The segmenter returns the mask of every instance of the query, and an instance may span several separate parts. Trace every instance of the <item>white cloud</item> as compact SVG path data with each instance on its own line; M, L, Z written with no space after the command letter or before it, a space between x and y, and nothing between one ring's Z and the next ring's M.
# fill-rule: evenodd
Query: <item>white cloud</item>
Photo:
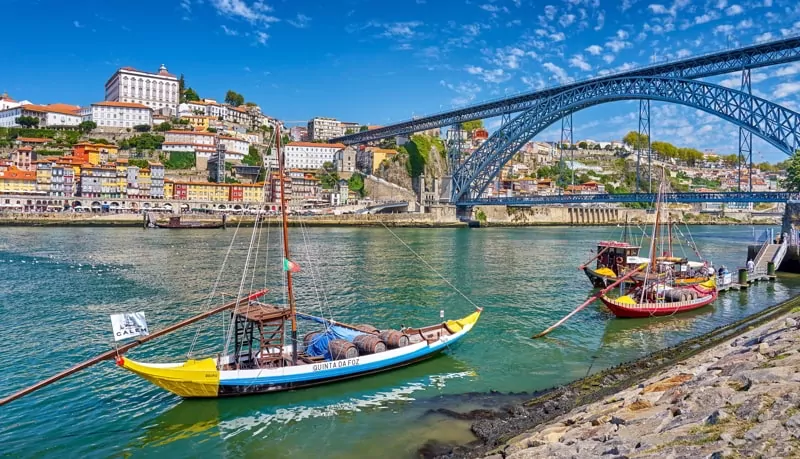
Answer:
M616 36L619 40L623 40L627 39L629 35L627 31L621 29L616 32Z
M470 74L475 75L482 79L484 82L491 83L500 83L506 81L512 77L502 69L487 69L477 66L468 66L464 69Z
M565 40L565 35L563 32L560 32L549 35L549 37L553 42L557 42Z
M539 76L535 77L537 78L526 76L522 76L521 79L522 83L526 85L528 89L537 90L543 89L546 85L543 79Z
M771 7L773 3L773 1L771 0L764 0L764 6L767 7Z
M221 27L226 35L231 36L236 36L239 34L238 31L234 30L235 29L230 29L226 26L225 25L221 25Z
M409 38L413 36L417 33L415 29L423 24L422 22L416 21L410 21L406 22L398 22L381 25L385 28L383 35L389 37L398 37Z
M713 11L710 11L710 12L694 18L694 24L697 25L703 24L719 18L719 14Z
M547 19L551 21L555 18L555 15L557 11L557 7L550 5L546 5L544 8L544 12Z
M269 35L266 33L261 31L258 31L254 34L256 34L256 41L260 44L265 45L268 39L269 39Z
M718 0L716 4L716 8L719 9L724 9L727 5L727 0Z
M249 66L246 66L242 69L246 72L251 72L251 70Z
M553 76L558 82L564 84L573 80L567 76L566 71L562 68L550 62L543 63L544 68L553 74Z
M690 56L692 54L690 50L686 49L681 49L677 51L676 56L678 59Z
M790 95L794 95L800 92L800 82L788 82L778 84L772 94L772 97L778 99L783 98Z
M217 11L221 15L237 19L243 19L252 23L257 22L277 22L278 18L264 13L271 11L271 8L259 1L254 3L252 7L247 4L244 0L211 0L211 4Z
M713 32L714 35L723 34L728 34L734 30L734 26L729 24L724 24L726 25L721 25L714 27Z
M754 38L755 43L759 43L769 41L773 38L773 34L770 32L765 32L765 33L758 35L757 34Z
M752 20L748 18L741 21L736 26L738 30L747 29L753 27L754 24Z
M587 62L586 62L584 56L579 54L572 57L569 61L570 67L575 67L583 71L592 71L592 66Z
M652 13L657 14L669 14L669 11L664 5L660 4L649 4L648 7Z
M615 56L612 54L607 54L603 56L603 58L604 62L608 64L612 63L615 59Z
M601 53L603 49L601 46L597 45L591 45L585 49L585 51L592 55L598 56L597 55L601 54Z
M455 85L448 83L441 79L439 84L457 93L459 95L451 100L451 103L457 106L463 106L473 101L481 90L481 87L476 84L470 82L462 83Z
M573 14L565 14L561 16L559 20L559 24L563 27L567 27L573 23L577 17Z
M184 9L185 11L190 13L192 10L191 4L191 0L181 0L180 3L180 7Z
M73 23L74 27L78 28L82 28L83 26L79 21L75 20Z
M728 16L732 16L740 14L744 12L744 10L740 5L736 4L735 4L726 9L725 11Z
M497 49L491 61L496 65L510 69L517 69L520 65L520 59L526 54L524 50L516 47L505 47L507 48Z
M605 14L602 10L597 13L597 24L594 28L595 32L600 30L604 27L605 21Z
M303 14L299 13L294 20L288 20L287 22L291 25L298 28L307 28L311 20L311 18Z
M800 73L800 62L796 62L785 66L780 67L775 71L774 76L779 77L794 75ZM752 74L751 77L752 80Z
M613 39L605 43L605 47L609 48L612 52L617 53L623 49L633 45L629 42L616 39Z

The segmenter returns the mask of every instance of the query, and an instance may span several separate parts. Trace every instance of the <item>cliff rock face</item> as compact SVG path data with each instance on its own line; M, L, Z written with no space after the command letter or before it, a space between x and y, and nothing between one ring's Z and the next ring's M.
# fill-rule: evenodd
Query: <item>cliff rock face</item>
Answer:
M781 233L791 233L792 228L800 229L800 201L788 201L785 206L785 210L782 222L782 228Z

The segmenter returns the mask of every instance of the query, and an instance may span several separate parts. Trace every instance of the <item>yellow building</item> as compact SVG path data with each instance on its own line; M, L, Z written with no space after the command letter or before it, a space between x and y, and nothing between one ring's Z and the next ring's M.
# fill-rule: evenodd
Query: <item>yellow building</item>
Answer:
M10 166L7 170L0 172L0 193L9 194L27 194L37 192L37 175L36 171L27 171L19 169L15 166Z
M257 183L255 184L236 184L242 187L242 201L249 202L257 202L259 203L264 202L264 183ZM230 199L233 200L232 196Z
M180 117L183 120L187 120L194 130L201 131L205 131L208 129L210 121L208 116L198 115L185 115Z
M150 197L150 191L152 182L150 169L146 168L142 168L139 172L138 183L140 196L145 197Z
M36 174L37 190L40 191L51 192L52 174L52 168L53 164L51 161L43 160L41 161L34 161L33 164L36 169Z
M102 144L94 144L86 142L84 142L73 145L73 157L80 160L85 161L94 166L104 164L117 157L118 153L118 147L114 145Z
M174 190L174 183L173 181L169 179L165 179L164 182L164 195L165 199L171 199L173 198Z
M123 196L127 196L127 181L128 159L118 159L116 162L116 170L117 186L119 193Z
M200 200L221 202L229 200L229 184L205 182L189 182L187 189L187 200Z
M397 151L392 149L374 148L368 148L367 150L371 155L371 169L373 173L378 171L379 168L383 161L396 155Z

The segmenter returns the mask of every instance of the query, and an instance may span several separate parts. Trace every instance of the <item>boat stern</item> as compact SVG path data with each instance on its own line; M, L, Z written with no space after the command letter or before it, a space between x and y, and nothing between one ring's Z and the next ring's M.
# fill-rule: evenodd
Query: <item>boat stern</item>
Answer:
M160 387L179 396L186 398L205 397L218 397L220 374L215 360L211 358L200 360L189 360L183 363L165 364L155 364L141 363L121 356L116 360L117 365L130 371Z

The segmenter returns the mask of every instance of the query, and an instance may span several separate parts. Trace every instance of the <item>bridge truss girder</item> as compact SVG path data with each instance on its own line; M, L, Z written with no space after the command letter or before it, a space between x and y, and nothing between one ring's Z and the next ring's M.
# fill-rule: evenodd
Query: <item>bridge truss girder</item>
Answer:
M577 205L586 205L636 203L655 203L656 193L628 193L624 194L561 195L513 197L501 197L469 199L458 204L463 207L471 207L483 205L500 205L526 207L538 205L552 205L556 204ZM665 193L664 200L671 203L782 203L800 198L800 193L788 192L720 192L715 193L697 192L688 192L686 193Z
M439 128L476 119L485 119L523 111L538 105L541 99L594 82L634 76L657 76L690 79L704 78L739 71L800 61L800 37L793 37L775 41L683 59L678 61L664 63L611 75L544 89L432 115L421 117L385 127L344 136L331 140L349 145L363 143L435 128Z
M749 94L702 81L660 77L623 77L600 81L592 81L548 97L542 97L536 105L522 113L496 132L476 151L461 164L452 177L452 203L480 197L492 179L520 148L537 134L567 115L598 104L622 100L645 99L681 104L710 113L745 129L766 141L787 154L792 154L800 145L800 115L793 111Z

